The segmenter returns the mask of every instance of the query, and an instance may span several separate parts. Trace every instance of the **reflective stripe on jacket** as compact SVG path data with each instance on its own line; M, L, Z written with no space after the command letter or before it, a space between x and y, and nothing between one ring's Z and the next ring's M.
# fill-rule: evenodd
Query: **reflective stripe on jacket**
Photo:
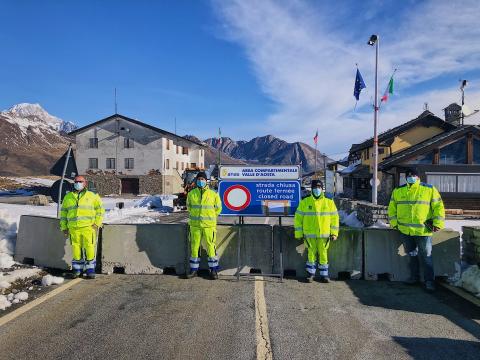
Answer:
M103 221L104 209L99 195L87 190L84 190L78 193L74 191L67 193L63 200L60 215L60 229L62 230L80 228L94 225L101 226Z
M189 225L193 227L216 227L217 219L222 210L222 205L219 194L207 187L201 191L199 188L195 188L188 193L187 198L187 209L189 213Z
M338 236L339 228L339 218L337 209L334 201L326 197L322 194L317 200L312 195L302 200L297 208L294 219L295 238L327 238L331 235Z
M438 191L434 186L418 181L412 185L406 184L395 189L392 194L388 209L389 220L391 227L397 227L402 234L410 235L429 236L433 232L424 224L429 220L433 220L433 226L440 228L444 228L445 212L443 202Z

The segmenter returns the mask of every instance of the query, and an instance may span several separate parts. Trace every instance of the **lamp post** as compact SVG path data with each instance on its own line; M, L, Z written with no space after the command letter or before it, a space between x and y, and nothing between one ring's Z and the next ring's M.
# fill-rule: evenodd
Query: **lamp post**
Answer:
M465 103L464 100L464 94L465 96L464 90L468 83L468 81L466 80L461 80L461 86L460 88L462 96L461 101L462 105L461 106L461 124L463 127L464 123L464 117L465 119L464 108Z
M377 184L378 174L378 136L377 132L378 112L378 69L379 47L379 36L374 34L370 38L367 44L371 46L375 46L375 84L374 107L374 132L373 143L374 147L373 160L373 168L372 191L372 203L376 205L377 203L377 198L378 188Z

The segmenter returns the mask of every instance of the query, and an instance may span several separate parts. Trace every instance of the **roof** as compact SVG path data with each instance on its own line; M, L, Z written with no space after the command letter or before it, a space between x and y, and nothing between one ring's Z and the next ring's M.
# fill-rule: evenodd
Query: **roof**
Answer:
M471 125L473 126L465 126L459 127L452 131L440 134L434 137L417 144L397 153L390 156L385 159L379 164L379 168L383 170L387 170L397 164L404 161L409 159L414 156L424 153L431 150L435 148L440 144L451 140L459 138L470 132L475 134L480 135L480 127Z
M419 124L422 124L426 126L438 126L446 131L450 131L456 128L456 126L452 124L446 122L429 111L425 110L418 117L396 127L386 131L382 133L378 136L379 144L386 143L387 147L389 144L389 140L392 141L394 137ZM356 152L373 146L373 137L359 144L353 144L350 149L350 153Z
M453 103L449 105L445 108L443 110L449 109L453 108L452 109L460 110L462 108L459 104L455 103Z
M125 116L120 114L115 114L105 118L97 121L68 133L68 135L75 135L88 129L116 118L121 118L121 119L152 130L163 135L166 135L177 139L183 141L189 142L202 147L206 147L206 145L195 141L190 140L172 133L153 126L131 118Z

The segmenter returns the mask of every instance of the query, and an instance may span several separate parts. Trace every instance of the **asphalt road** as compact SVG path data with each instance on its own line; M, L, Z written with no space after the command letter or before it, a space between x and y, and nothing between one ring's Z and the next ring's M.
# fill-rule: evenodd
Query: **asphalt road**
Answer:
M426 294L422 289L393 283L356 281L306 284L296 280L285 280L283 284L274 279L265 279L259 296L255 282L246 278L238 282L228 278L212 281L200 278L186 280L171 276L151 276L114 275L100 277L93 281L83 281L0 327L0 359L11 359L250 359L257 359L258 330L256 326L257 297L263 297L268 317L263 332L269 339L274 359L409 359L478 359L480 352L480 310L442 289L435 295Z

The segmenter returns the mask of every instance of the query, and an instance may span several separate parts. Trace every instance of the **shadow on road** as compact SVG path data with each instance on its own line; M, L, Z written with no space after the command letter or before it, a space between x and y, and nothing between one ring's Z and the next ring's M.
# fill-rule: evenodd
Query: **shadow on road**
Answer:
M480 343L474 341L460 340L441 338L421 338L415 337L411 338L405 337L393 337L393 340L400 344L413 359L432 359L433 355L432 350L435 349L435 354L442 354L442 359L460 359L464 360L471 359L478 359L480 355Z
M439 289L433 294L428 293L418 286L410 286L400 283L373 281L347 281L348 285L360 302L367 306L379 307L389 309L406 311L415 313L441 315L476 338L480 340L480 308L477 307L461 298L452 294L444 289ZM433 339L436 341L451 341L443 339ZM407 337L404 341L406 346L406 342L411 339ZM423 347L427 348L430 346L422 344Z

